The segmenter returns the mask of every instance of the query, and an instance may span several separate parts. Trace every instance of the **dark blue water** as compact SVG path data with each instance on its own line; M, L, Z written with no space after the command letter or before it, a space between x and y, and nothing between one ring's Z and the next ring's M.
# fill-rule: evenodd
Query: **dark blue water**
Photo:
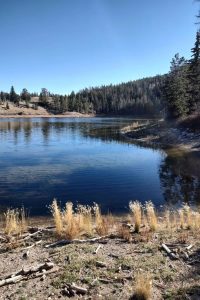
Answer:
M110 211L114 213L126 212L130 200L139 200L143 202L151 199L157 205L161 205L171 201L177 202L185 200L188 190L181 192L181 181L177 183L176 175L180 177L180 165L178 173L174 175L173 169L177 162L177 158L169 162L166 154L162 151L145 148L131 143L119 134L119 129L134 122L130 119L116 118L97 118L85 119L53 118L43 119L39 118L27 119L21 118L17 119L0 119L0 207L14 207L25 206L32 215L43 215L48 213L48 207L54 198L63 203L70 201L86 204L99 203L104 211ZM198 183L198 174L189 174L190 180L189 185L192 192L198 193L199 187L194 185ZM190 187L192 182L195 187ZM178 185L178 190L174 189Z

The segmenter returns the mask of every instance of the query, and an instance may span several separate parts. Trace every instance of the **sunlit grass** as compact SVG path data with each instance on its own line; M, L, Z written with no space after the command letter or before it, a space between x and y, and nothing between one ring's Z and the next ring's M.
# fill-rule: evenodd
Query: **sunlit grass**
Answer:
M27 228L27 219L26 217L24 208L20 209L8 209L5 213L4 215L5 219L5 230L4 228L5 233L9 235L12 234L22 234Z
M140 273L136 275L134 289L134 293L132 297L132 299L139 300L148 300L151 298L152 294L152 282L150 277L148 274Z
M94 204L93 206L78 205L74 210L72 202L67 202L63 211L57 204L56 200L54 200L51 206L51 210L54 220L57 235L66 238L70 240L84 236L105 236L111 233L115 234L128 241L131 241L133 233L155 232L164 231L173 233L174 231L181 230L194 230L198 231L200 228L200 214L198 211L194 211L189 205L183 205L182 208L171 210L167 209L161 212L156 212L154 205L150 200L143 205L138 201L131 201L129 204L131 215L127 215L119 218L111 215L103 215L98 204ZM9 212L7 218L10 219L10 228L15 228L16 221L11 212ZM7 232L11 232L16 229L6 229ZM129 225L133 227L131 232Z
M139 233L141 224L142 222L142 206L140 202L138 201L134 201L133 203L132 200L129 204L130 209L133 214L133 216L135 227L135 232Z

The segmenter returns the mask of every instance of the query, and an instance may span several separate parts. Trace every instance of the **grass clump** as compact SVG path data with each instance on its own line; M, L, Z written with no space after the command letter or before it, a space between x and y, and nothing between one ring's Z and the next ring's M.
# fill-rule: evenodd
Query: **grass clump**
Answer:
M8 209L5 213L4 215L5 219L5 230L4 228L5 233L9 235L12 234L20 234L26 230L27 228L27 221L24 208L20 209Z
M97 234L101 236L107 235L109 232L110 227L112 222L113 222L113 218L110 216L107 217L102 215L99 205L95 203L94 208L94 215L95 229Z
M140 273L140 274L137 275L135 280L134 293L130 300L148 300L151 298L152 292L152 282L149 275Z
M147 217L151 232L152 231L156 231L158 227L158 223L157 218L155 211L155 209L153 203L151 201L147 201L149 202L146 202L146 207Z
M83 235L87 235L91 236L95 233L101 236L103 235L107 235L113 222L113 217L109 215L110 216L103 216L98 205L96 204L93 206L88 206L78 205L75 211L73 208L73 204L71 202L67 202L64 210L62 211L58 205L55 199L50 207L51 212L53 216L56 229L57 236L68 238L66 239L72 240L79 237Z
M62 217L62 213L60 208L57 203L56 199L54 199L52 205L50 207L51 212L53 216L55 225L56 227L56 232L60 237L62 234L63 226Z
M132 200L129 204L130 209L133 214L135 227L135 232L138 233L139 233L141 224L142 222L142 206L140 202L138 201L133 201L132 203Z

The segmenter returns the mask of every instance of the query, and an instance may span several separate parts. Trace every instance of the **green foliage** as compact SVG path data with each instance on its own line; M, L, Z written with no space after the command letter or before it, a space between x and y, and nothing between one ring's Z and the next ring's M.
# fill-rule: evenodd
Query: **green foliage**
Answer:
M188 75L190 83L190 90L189 88L190 96L190 112L193 112L197 110L200 105L200 31L198 31L196 35L196 39L195 46L191 49L192 55L192 57L189 63L189 70Z
M189 111L188 104L189 99L188 88L188 75L187 77L188 67L186 61L183 57L179 57L179 54L176 54L171 63L171 69L169 74L167 75L165 85L165 90L164 90L166 102L170 116L175 117L181 117L187 115L188 111Z
M31 99L31 98L30 94L26 88L24 88L21 93L21 99L25 101L26 103L30 101Z
M196 35L196 40L194 48L191 49L192 54L192 58L188 62L182 57L176 54L171 63L171 69L165 80L165 87L163 91L164 96L168 113L170 117L182 117L193 113L199 112L200 108L200 32L198 31Z
M10 94L9 99L10 101L14 103L18 103L19 101L19 97L16 93L13 86L11 86Z

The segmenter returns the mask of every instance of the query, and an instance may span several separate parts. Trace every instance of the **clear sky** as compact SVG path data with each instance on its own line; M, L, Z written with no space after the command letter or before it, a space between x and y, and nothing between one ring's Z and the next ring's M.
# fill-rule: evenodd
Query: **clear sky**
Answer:
M32 91L39 91L44 86L52 92L59 93L68 93L73 90L77 91L82 88L112 83L118 83L153 75L166 73L169 69L170 61L174 54L178 52L186 58L190 58L190 50L194 43L197 28L194 24L199 5L192 0L62 0L0 0L0 90L8 91L13 84L18 92L25 87Z

